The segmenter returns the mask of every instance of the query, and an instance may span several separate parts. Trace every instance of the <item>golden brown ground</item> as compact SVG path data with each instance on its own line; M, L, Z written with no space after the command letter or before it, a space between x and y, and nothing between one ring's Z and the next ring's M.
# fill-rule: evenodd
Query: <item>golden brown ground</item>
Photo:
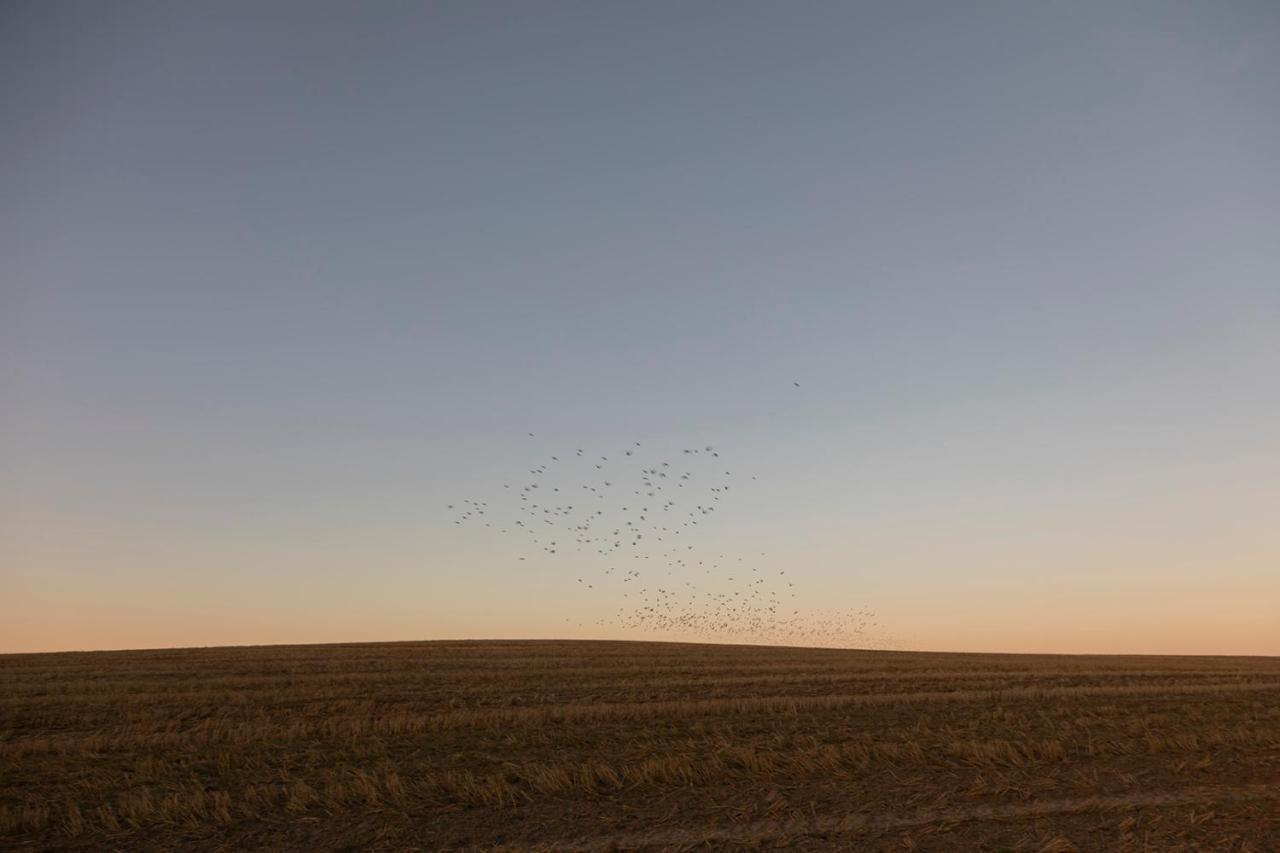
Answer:
M1280 850L1280 658L1096 657L903 653L644 643L538 642L441 642L0 656L0 848L13 849L610 849L991 850Z

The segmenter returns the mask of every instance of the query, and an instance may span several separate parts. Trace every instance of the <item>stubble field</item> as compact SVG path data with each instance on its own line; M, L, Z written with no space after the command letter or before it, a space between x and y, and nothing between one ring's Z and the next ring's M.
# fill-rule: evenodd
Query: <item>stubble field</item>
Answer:
M421 849L661 850L789 847L802 850L1280 850L1280 658L1022 656L879 652L647 643L494 641L238 648L0 656L0 847L8 849Z

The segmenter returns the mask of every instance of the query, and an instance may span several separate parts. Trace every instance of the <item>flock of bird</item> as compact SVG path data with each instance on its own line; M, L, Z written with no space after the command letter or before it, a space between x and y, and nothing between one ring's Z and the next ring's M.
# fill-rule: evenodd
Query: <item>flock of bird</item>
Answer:
M612 612L595 620L595 625L675 637L809 645L878 646L874 613L864 610L833 612L802 611L796 604L795 584L784 569L765 566L764 553L739 554L725 548L725 530L712 530L736 494L758 479L734 469L715 446L706 444L654 455L638 441L601 454L578 448L541 457L517 480L504 483L502 500L464 499L448 506L457 525L478 525L516 541L518 562L577 568L568 580L588 595L614 598Z

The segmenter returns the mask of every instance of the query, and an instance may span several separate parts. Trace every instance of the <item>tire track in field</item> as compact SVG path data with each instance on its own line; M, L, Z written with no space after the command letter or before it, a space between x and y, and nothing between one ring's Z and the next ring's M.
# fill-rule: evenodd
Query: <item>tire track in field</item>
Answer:
M990 820L1011 820L1102 811L1123 811L1135 808L1245 802L1259 800L1280 800L1280 780L1275 784L1260 784L1241 787L1200 787L1118 796L1095 796L1047 799L1018 805L982 805L951 809L923 810L899 814L877 814L857 813L798 817L786 820L762 820L743 824L694 828L675 828L611 835L538 845L538 849L574 853L684 846L717 842L741 844L775 839L903 829L937 823L950 824Z

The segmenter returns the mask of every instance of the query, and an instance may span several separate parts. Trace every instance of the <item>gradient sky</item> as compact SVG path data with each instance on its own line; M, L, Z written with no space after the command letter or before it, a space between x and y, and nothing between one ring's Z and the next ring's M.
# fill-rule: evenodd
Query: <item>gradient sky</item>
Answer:
M723 537L790 569L806 607L872 607L900 647L962 650L1280 654L1280 4L1259 3L308 3L4 3L0 24L0 651L458 637L647 636L576 626L602 609L557 564L515 563L506 543L453 525L445 503L490 495L514 472L559 449L714 443L760 486L729 511Z

